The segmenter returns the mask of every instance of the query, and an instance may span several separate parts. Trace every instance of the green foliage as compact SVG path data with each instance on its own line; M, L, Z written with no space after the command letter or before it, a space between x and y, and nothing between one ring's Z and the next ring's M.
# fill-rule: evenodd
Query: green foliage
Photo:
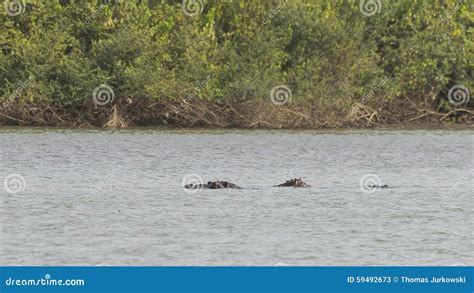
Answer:
M131 97L138 98L172 99L192 95L198 83L207 82L199 91L199 98L213 100L267 100L272 88L283 83L291 88L295 102L330 103L361 100L373 89L374 85L388 77L378 95L390 101L405 96L416 99L435 99L440 108L449 108L445 97L451 85L462 84L473 92L473 12L468 1L451 0L441 1L382 1L380 12L368 17L361 13L358 2L289 0L254 1L232 0L222 1L208 0L202 13L191 17L182 12L181 1L122 1L112 0L78 1L61 0L57 1L29 1L24 13L17 16L0 13L2 52L0 56L0 101L8 99L18 92L18 84L34 76L34 82L20 91L20 100L42 100L59 105L90 98L95 87L101 84L109 84L114 90L117 98Z

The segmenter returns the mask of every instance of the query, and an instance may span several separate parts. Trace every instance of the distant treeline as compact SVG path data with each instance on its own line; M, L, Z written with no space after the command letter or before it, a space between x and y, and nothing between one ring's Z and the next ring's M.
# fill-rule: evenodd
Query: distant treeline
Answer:
M312 127L385 124L419 120L472 123L474 101L470 98L474 87L473 69L474 51L473 25L474 21L473 2L458 0L414 0L410 1L366 0L357 1L327 0L272 0L258 1L230 0L160 0L136 1L104 0L86 1L58 0L48 1L6 1L0 17L1 28L0 35L0 124L43 125L105 125L111 126L176 124L186 126L257 127Z

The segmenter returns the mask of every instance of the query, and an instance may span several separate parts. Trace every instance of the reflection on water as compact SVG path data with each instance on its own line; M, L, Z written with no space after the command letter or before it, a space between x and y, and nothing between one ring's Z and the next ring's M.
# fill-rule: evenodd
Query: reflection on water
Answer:
M470 131L423 131L299 132L277 131L183 131L133 130L115 132L30 129L1 129L0 134L0 181L12 174L20 174L24 179L24 190L17 193L7 193L4 186L0 186L0 212L1 228L0 263L11 265L256 265L430 265L474 264L472 226L474 222L473 181L473 153L474 133ZM190 195L181 189L182 179L193 173L205 180L227 180L242 186L244 190L204 190ZM391 187L370 193L360 190L360 179L370 173ZM270 187L292 177L300 177L312 187L303 189Z

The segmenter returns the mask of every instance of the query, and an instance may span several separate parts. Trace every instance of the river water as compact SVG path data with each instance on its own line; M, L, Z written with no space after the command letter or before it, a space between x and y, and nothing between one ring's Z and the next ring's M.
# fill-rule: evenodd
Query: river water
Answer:
M474 131L290 131L208 131L135 129L119 131L2 128L0 132L0 242L0 264L5 265L389 265L474 265L474 202L473 198L474 164ZM181 189L182 183L200 179L205 181L218 179L232 181L245 189L239 190L203 190L192 194ZM275 188L271 186L293 177L301 177L311 188ZM367 189L365 185L376 182L391 186L386 189Z

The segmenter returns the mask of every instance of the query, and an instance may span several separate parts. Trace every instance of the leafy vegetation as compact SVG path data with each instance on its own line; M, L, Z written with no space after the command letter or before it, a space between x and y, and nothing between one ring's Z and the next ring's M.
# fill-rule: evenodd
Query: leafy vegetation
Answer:
M335 109L360 117L379 108L395 107L399 112L409 108L418 110L411 117L432 113L455 122L462 115L471 117L472 99L459 106L447 100L449 89L456 85L462 85L472 92L474 88L472 59L474 50L472 2L459 0L380 1L379 11L369 16L363 13L358 1L292 0L245 1L241 0L210 0L199 8L200 1L194 1L195 15L190 16L179 0L134 1L104 0L86 1L60 0L55 1L23 1L25 11L18 15L0 14L2 52L0 56L0 100L4 114L13 102L16 109L33 105L62 109L85 111L83 106L92 102L91 96L97 86L105 84L113 88L115 100L107 106L120 105L126 100L134 104L145 100L147 105L155 103L182 103L183 99L191 95L201 103L230 103L243 105L250 103L271 103L269 96L274 86L285 85L291 90L292 101L287 106L308 104ZM167 115L154 122L147 118L142 123L160 124L165 119L176 122L180 117ZM18 121L26 120L23 113ZM160 110L168 113L165 105ZM140 112L127 114L140 116ZM468 109L459 113L458 108Z

